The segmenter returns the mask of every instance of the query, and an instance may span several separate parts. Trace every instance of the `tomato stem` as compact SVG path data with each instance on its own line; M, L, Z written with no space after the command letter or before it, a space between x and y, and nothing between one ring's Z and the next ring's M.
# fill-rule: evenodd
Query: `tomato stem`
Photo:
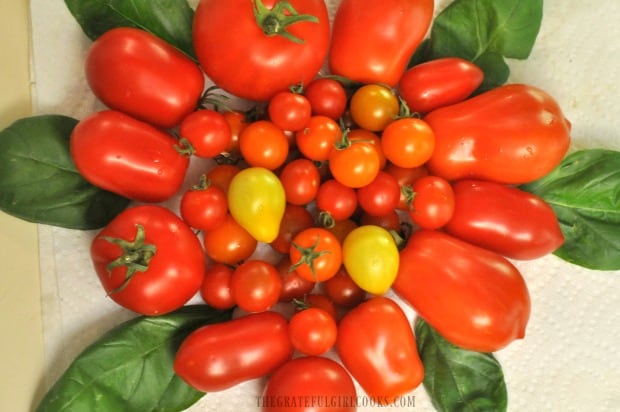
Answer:
M302 44L304 40L295 36L288 31L288 27L299 22L307 22L318 23L319 19L316 16L308 14L299 14L288 1L279 1L272 9L268 9L264 4L262 0L254 0L254 13L257 23L262 29L267 36L279 35L295 43Z
M180 155L189 157L193 155L195 152L195 150L191 143L188 139L184 137L180 137L177 144L174 147L175 149Z
M211 185L211 181L210 181L205 173L200 176L200 180L198 184L193 185L191 189L194 190L204 190L208 189Z

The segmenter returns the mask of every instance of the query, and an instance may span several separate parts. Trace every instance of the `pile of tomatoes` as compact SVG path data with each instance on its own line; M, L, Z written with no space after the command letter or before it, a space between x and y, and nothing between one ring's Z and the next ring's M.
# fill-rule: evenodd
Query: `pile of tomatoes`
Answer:
M392 289L447 340L466 349L492 353L524 335L530 311L529 295L523 277L509 259L535 259L560 247L564 239L551 207L517 186L544 176L558 164L568 149L570 126L551 96L528 85L507 85L472 97L483 81L483 72L471 62L450 56L407 68L409 60L431 23L433 0L411 1L400 9L384 0L379 11L353 0L342 0L331 28L324 1L232 1L202 0L194 19L194 44L199 64L152 34L136 28L112 28L93 43L86 59L86 77L95 95L109 108L81 120L71 135L71 151L77 169L90 183L136 201L98 234L90 247L94 264L105 291L116 303L144 315L162 315L182 306L198 293L214 309L241 308L243 315L228 322L206 326L190 334L177 353L174 370L190 385L205 392L227 389L240 382L269 375L264 399L310 395L335 396L355 409L353 377L371 398L387 404L418 386L425 376L412 328L400 307L385 294ZM204 173L191 189L183 189L191 159L192 167L204 160ZM249 110L229 108L223 92L257 104ZM284 303L296 309L287 317L272 308ZM177 214L159 203L179 198ZM331 76L318 75L327 58ZM334 348L342 364L324 355ZM394 33L385 33L384 21L391 21ZM217 87L205 90L205 74Z

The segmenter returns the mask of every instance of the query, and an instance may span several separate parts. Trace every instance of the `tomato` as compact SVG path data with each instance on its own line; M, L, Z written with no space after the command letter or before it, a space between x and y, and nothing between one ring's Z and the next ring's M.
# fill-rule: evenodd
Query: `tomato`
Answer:
M265 376L271 373L293 357L293 349L289 339L287 320L279 313L268 311L248 315L225 322L206 325L192 332L184 339L177 352L174 361L174 372L188 384L199 391L212 392L225 390L245 381Z
M237 267L232 274L230 284L232 296L238 307L247 312L259 312L267 310L279 300L282 285L279 272L274 265L262 260L248 260Z
M295 300L294 302L296 305L296 311L302 311L311 308L318 308L324 311L330 315L337 320L338 318L338 312L334 302L330 298L324 294L320 293L309 293L304 296L302 300Z
M284 164L289 152L289 142L283 130L270 121L264 120L249 123L240 134L239 143L240 152L244 159L249 165L257 167L263 167L270 170L274 170Z
M231 292L231 279L233 272L232 267L221 263L214 263L206 272L200 290L201 297L206 304L216 309L225 310L233 308L236 304Z
M353 412L357 410L357 395L354 383L347 371L337 362L326 357L314 356L304 356L289 361L276 370L267 382L262 395L259 399L259 405L264 412Z
M338 8L334 20L331 46L328 56L330 72L361 83L382 83L392 86L396 85L406 68L412 55L423 39L432 21L435 1L431 0L393 0L377 1L357 0L342 0ZM364 31L362 36L360 30Z
M205 259L200 242L189 226L176 215L164 207L153 205L143 205L126 209L118 215L104 228L98 233L91 243L90 252L95 269L101 283L108 296L114 301L125 308L144 315L161 315L177 309L183 305L198 292L205 273Z
M296 299L302 299L306 294L310 293L315 286L315 282L303 278L297 274L294 270L290 270L291 266L290 258L287 256L283 256L276 266L280 275L282 286L279 299L280 302L290 302Z
M304 95L288 91L284 91L276 94L270 99L267 108L270 120L282 129L288 131L297 131L302 129L306 126L310 119L312 112L311 104Z
M346 186L334 179L328 179L319 186L316 198L316 205L320 213L319 218L324 226L329 228L336 222L350 218L356 210L358 205L356 192L353 188Z
M399 115L400 109L398 98L392 90L385 86L377 84L368 84L361 87L354 92L351 98L349 105L350 114L353 121L361 128L371 131L381 131Z
M422 119L411 117L405 117L394 121L388 125L382 133L381 142L382 151L385 157L392 163L398 166L408 168L414 168L424 165L430 158L433 153L435 142L435 137L433 131L427 123Z
M255 101L267 101L278 92L287 90L292 85L306 85L314 78L322 66L328 50L330 38L330 25L326 6L323 1L305 0L291 0L287 2L272 0L249 1L245 0L200 0L195 13L193 28L193 40L198 59L207 76L218 86L236 96Z
M481 85L484 78L484 72L475 64L467 60L456 57L444 57L422 63L414 66L405 72L398 83L398 89L400 96L406 103L410 111L424 114L436 109L463 101L468 97Z
M367 213L374 216L382 216L393 212L398 205L400 198L400 186L393 176L383 171L379 171L375 179L365 186L358 188L357 193L358 202L361 209Z
M189 158L176 150L177 140L171 136L148 124L135 119L118 111L104 110L90 115L80 121L71 133L70 142L71 156L80 174L93 185L139 202L156 203L169 199L179 191L183 183L189 164Z
M362 302L366 296L366 292L357 285L350 276L343 266L337 273L337 274L324 282L323 285L326 296L337 305L346 308L351 308Z
M289 321L289 337L294 348L301 353L307 355L320 355L325 353L333 347L336 341L338 328L335 318L324 310L319 308L313 307L296 312Z
M126 27L119 27L108 30L94 41L88 51L85 61L85 69L86 79L95 96L109 108L121 111L135 118L162 128L171 128L177 125L188 115L196 109L204 88L204 76L198 65L174 47L158 37L141 29Z
M228 200L230 213L241 226L245 229L258 241L269 243L276 239L279 233L280 225L286 206L285 192L279 179L274 173L264 168L256 167L251 167L242 170L232 178L228 192Z
M368 184L375 179L380 170L380 164L381 160L377 147L372 143L360 141L350 141L344 138L345 142L334 147L330 153L328 161L329 169L334 179L346 186L353 188L359 188Z
M530 314L530 299L526 283L517 268L503 256L471 244L439 231L421 230L413 233L402 251L398 275L393 285L393 290L413 307L420 317L424 319L441 335L453 344L469 350L485 352L494 352L503 348L516 339L523 338Z
M334 221L333 225L329 227L326 227L326 229L333 233L341 244L350 231L357 227L358 227L358 223L354 220L350 218L347 219Z
M305 205L313 201L317 194L321 180L318 168L310 159L300 158L291 161L286 164L281 171L279 177L284 189L287 202L294 205Z
M399 265L399 252L393 237L387 230L378 226L366 225L353 229L347 236L342 244L343 262L344 266L351 277L360 288L372 294L379 295L386 293L391 286L397 274Z
M234 157L239 151L239 139L240 135L243 130L250 122L246 119L246 114L242 112L233 110L227 110L222 113L229 126L231 133L231 138L228 146L225 152Z
M455 208L455 196L452 187L448 181L438 176L424 176L416 180L412 185L413 199L408 213L412 221L422 228L427 229L439 229L448 223L453 216ZM480 212L486 216L486 206L482 206Z
M381 138L375 133L365 129L357 128L349 129L347 136L350 141L361 141L373 144L376 148L380 158L380 162L379 169L382 171L387 164L387 160L385 156L381 147Z
M297 132L295 136L296 145L300 152L307 158L314 161L323 161L328 160L330 153L334 146L341 138L342 132L338 124L335 120L325 116L318 115L312 116L306 128Z
M199 230L209 230L219 225L224 217L228 212L227 198L226 194L221 188L211 185L205 175L202 175L200 184L194 186L183 193L180 203L180 213L182 218L192 227Z
M300 231L293 239L289 254L292 265L296 272L302 277L308 280L317 282L326 280L335 275L339 269L342 263L342 253L341 246L337 239L332 233L325 229L317 227L313 227Z
M309 210L302 206L296 205L286 204L284 214L280 223L280 227L278 235L275 240L270 243L271 247L278 252L284 254L288 254L293 237L302 230L314 226L314 220Z
M566 154L570 143L570 125L555 100L544 91L529 85L511 84L496 88L459 103L432 111L424 118L435 134L436 146L427 166L432 174L451 180L474 178L512 184L520 184L535 180L547 174L557 166Z
M405 314L398 304L386 297L372 297L351 310L340 320L336 349L345 367L359 383L368 396L381 403L389 404L419 386L424 376L424 367L418 353L412 328Z
M554 251L564 243L564 237L557 218L554 211L544 200L537 196L519 189L492 182L475 180L464 180L454 183L453 187L456 206L452 218L445 227L446 231L454 236L513 259L536 259Z
M225 151L229 147L231 139L231 134L230 125L222 114L213 110L202 109L194 112L183 119L180 125L179 131L179 135L190 143L193 154L199 157L208 158L214 157Z
M226 163L216 165L210 169L207 173L207 179L213 186L218 187L227 193L232 179L241 169L237 166L230 164L224 164Z
M346 110L348 97L346 91L341 83L336 80L329 78L317 78L308 84L304 90L303 93L310 103L312 114L326 116L332 119L337 120L342 117Z
M229 213L223 219L221 223L214 228L203 233L203 243L206 254L214 261L231 265L235 265L243 261L251 256L257 248L257 242L251 234L240 225Z
M421 166L413 168L405 168L389 163L386 166L385 171L395 177L400 186L401 192L399 203L396 209L403 210L409 210L413 199L413 194L412 185L415 180L423 176L428 175L428 171L425 166Z
M397 232L397 233L401 231L401 218L395 208L389 212L380 216L374 216L369 214L365 212L362 212L359 217L359 221L360 225L374 225L379 226L389 231L393 231Z

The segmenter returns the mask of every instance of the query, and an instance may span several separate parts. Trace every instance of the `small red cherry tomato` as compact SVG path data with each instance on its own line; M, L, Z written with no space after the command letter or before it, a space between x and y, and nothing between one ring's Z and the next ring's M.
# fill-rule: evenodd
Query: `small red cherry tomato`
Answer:
M338 328L336 321L333 316L324 310L316 307L312 307L296 312L289 321L289 337L294 348L305 355L320 355L325 353L333 347L336 341Z

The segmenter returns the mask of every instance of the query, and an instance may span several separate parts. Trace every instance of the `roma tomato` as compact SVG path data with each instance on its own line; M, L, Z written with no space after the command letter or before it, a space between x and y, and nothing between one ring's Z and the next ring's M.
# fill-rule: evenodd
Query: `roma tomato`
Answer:
M121 112L113 110L105 110L94 113L80 121L73 130L70 139L70 147L72 158L80 174L93 185L140 202L155 203L167 200L178 192L184 180L189 164L189 157L177 151L177 140L151 125L135 119Z
M404 100L411 112L426 113L436 109L463 101L468 97L481 85L484 78L484 73L478 66L467 60L456 57L444 57L419 64L407 70L400 79L398 86L400 97Z
M337 273L342 263L342 251L341 246L336 237L332 233L325 229L317 227L313 227L301 231L294 238L292 242L289 254L292 267L300 276L308 280L316 282L327 280Z
M360 288L372 294L379 295L387 293L397 275L399 266L399 252L393 236L384 228L372 225L358 226L349 233L342 244L343 262L344 266L351 277Z
M180 125L179 134L182 138L187 140L191 146L192 154L204 158L211 158L216 156L223 152L229 147L232 137L230 126L224 115L216 111L207 109L202 109L194 112L183 119Z
M324 1L306 0L290 0L286 2L275 0L258 0L254 1L240 0L201 0L196 10L193 27L194 45L198 59L207 76L218 86L238 97L256 101L267 101L278 92L285 91L291 86L308 84L316 75L322 66L329 46L330 28L327 10Z
M228 212L227 198L226 194L221 188L211 185L204 174L199 184L194 186L183 193L180 203L180 212L181 216L192 228L204 231L212 229L221 223L223 219Z
M493 352L503 348L516 339L523 338L530 314L530 297L525 281L516 267L503 256L471 244L439 231L421 230L413 233L402 251L398 275L393 285L393 290L414 308L420 317L424 319L446 339L456 345L469 350L485 352Z
M424 376L424 368L418 353L412 328L404 312L397 303L387 297L372 297L349 311L340 321L336 349L345 367L360 384L368 396L382 403L391 404L400 397L419 386Z
M424 118L435 134L436 142L434 152L426 165L431 173L451 180L474 178L510 184L520 184L533 181L547 174L559 164L567 152L570 142L570 124L565 118L556 101L543 90L525 84L510 84L496 88L459 103L432 111Z
M225 390L242 382L269 375L293 356L293 348L289 340L287 320L280 314L272 311L267 311L247 315L230 321L203 326L189 334L182 343L177 352L174 361L174 370L184 381L197 390L205 392L213 392Z
M229 213L223 219L221 223L214 228L203 233L203 244L207 256L216 262L224 263L230 265L236 265L250 257L256 249L258 244L257 240L234 219Z
M267 310L279 300L282 284L279 272L275 266L263 260L248 260L237 267L232 274L230 283L232 296L238 307L247 312L259 312Z
M262 167L271 170L276 169L284 164L289 152L289 142L283 130L271 121L264 120L260 120L249 124L243 129L240 135L239 142L239 147L241 155L248 164L255 167Z
M308 355L321 355L325 353L333 347L336 341L338 328L335 318L325 310L318 308L312 307L296 312L289 321L289 337L294 348L303 354Z
M230 183L228 194L228 201L230 213L241 226L245 229L258 241L269 243L276 239L280 229L280 225L286 206L285 192L281 182L275 174L267 169L259 167L251 167L242 170L234 176Z
M90 253L96 272L103 287L110 298L123 307L144 315L161 315L177 309L183 305L199 291L205 272L205 259L201 244L189 226L176 215L167 209L157 205L144 205L130 208L123 211L98 233L91 244Z
M381 131L398 116L400 109L398 98L391 89L385 86L377 84L366 84L355 91L352 96L349 105L350 114L351 118L360 128L375 132Z
M438 176L424 176L414 181L411 187L413 199L408 214L412 221L422 228L427 229L439 229L448 223L453 216L455 208L455 196L452 187L448 181ZM482 210L481 214L486 214L486 206L482 206Z
M433 131L427 123L422 119L411 117L404 117L396 120L388 124L382 134L381 141L381 146L384 156L392 163L405 168L413 168L422 166L429 160L432 155L435 144L435 137Z
M354 383L347 371L337 362L326 357L314 356L304 356L289 361L276 370L268 380L259 403L263 412L334 412L355 412L357 408L357 395Z
M329 78L318 78L309 83L304 90L303 93L310 103L312 114L326 116L337 121L346 112L348 98L346 91L342 84L336 80Z
M225 310L235 307L235 302L231 292L231 279L233 272L233 267L220 263L214 263L206 272L200 290L201 297L206 304L216 309Z
M544 200L533 194L523 191L516 187L511 187L493 182L474 180L463 180L453 184L455 207L453 216L445 227L446 231L454 236L513 259L536 259L554 251L564 243L564 237L554 211Z
M287 202L294 205L305 205L313 201L317 194L321 181L321 177L318 169L314 163L308 159L300 158L288 162L281 170L279 177L284 189Z
M204 87L204 76L198 65L171 45L152 34L140 29L119 26L106 32L93 42L86 57L85 64L86 79L94 94L109 108L121 111L135 118L162 128L170 128L179 124L184 118L196 109Z
M434 0L343 0L338 7L333 24L332 42L328 57L330 72L361 83L382 83L392 86L396 85L405 70L412 55L423 39L431 23L434 10ZM365 31L363 35L359 35L361 30Z

